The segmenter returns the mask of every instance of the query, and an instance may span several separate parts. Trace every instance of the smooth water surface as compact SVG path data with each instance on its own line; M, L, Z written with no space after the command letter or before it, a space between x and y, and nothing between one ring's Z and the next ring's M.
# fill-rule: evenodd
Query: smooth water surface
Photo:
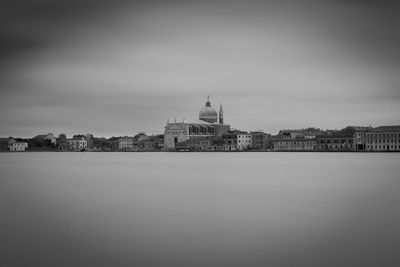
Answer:
M394 153L8 153L0 153L0 266L400 266L400 153Z

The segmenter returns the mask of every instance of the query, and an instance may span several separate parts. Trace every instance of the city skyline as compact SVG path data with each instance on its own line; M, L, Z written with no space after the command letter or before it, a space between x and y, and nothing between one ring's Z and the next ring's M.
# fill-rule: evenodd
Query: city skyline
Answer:
M399 71L400 63L398 17L396 4L389 1L377 3L370 1L329 1L317 3L312 1L251 1L244 3L237 1L184 1L155 2L136 1L132 3L121 1L43 1L32 3L25 1L9 1L1 12L0 51L0 111L0 136L16 136L25 137L48 132L68 134L91 133L101 136L131 135L137 132L162 133L167 120L193 120L209 94L214 108L224 107L225 122L236 128L250 131L260 129L274 134L281 129L313 127L324 129L340 129L349 125L397 125L400 112Z

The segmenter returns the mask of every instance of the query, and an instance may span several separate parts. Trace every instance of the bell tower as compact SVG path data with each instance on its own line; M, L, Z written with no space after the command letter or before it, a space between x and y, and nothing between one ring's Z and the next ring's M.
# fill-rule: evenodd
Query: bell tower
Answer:
M222 124L223 124L223 111L222 104L220 105L219 114L219 123Z

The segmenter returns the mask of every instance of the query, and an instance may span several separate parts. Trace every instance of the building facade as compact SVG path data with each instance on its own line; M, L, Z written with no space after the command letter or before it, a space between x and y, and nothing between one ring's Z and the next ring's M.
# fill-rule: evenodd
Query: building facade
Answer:
M242 132L237 134L237 148L240 150L247 150L251 148L252 146L252 136L251 134L246 132Z
M9 139L9 151L25 151L28 146L28 143L23 141L17 141L14 139Z
M318 151L354 151L354 140L353 136L320 136L316 138L315 150Z
M56 144L56 142L57 138L51 133L47 133L49 134L39 135L35 136L33 139L37 139L47 141L51 143L52 144Z
M367 132L364 136L366 151L400 151L400 126L380 126L382 127L377 127Z
M0 152L4 152L9 151L9 139L7 138L0 138Z
M314 151L316 143L315 139L311 138L299 138L295 139L275 139L271 142L273 142L273 150L278 151Z
M135 138L126 136L119 139L118 140L118 150L121 151L133 151L134 149L134 139Z
M259 150L266 149L267 146L266 143L265 133L260 131L256 131L254 132L250 132L251 136L252 143L251 146L252 149L255 149Z
M87 149L87 141L83 137L79 139L67 139L66 142L68 145L68 149L72 151L83 151Z

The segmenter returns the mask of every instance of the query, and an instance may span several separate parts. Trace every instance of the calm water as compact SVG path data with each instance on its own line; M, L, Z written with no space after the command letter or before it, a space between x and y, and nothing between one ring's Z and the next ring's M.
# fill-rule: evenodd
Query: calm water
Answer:
M0 266L400 266L400 154L360 153L1 153L0 158Z

